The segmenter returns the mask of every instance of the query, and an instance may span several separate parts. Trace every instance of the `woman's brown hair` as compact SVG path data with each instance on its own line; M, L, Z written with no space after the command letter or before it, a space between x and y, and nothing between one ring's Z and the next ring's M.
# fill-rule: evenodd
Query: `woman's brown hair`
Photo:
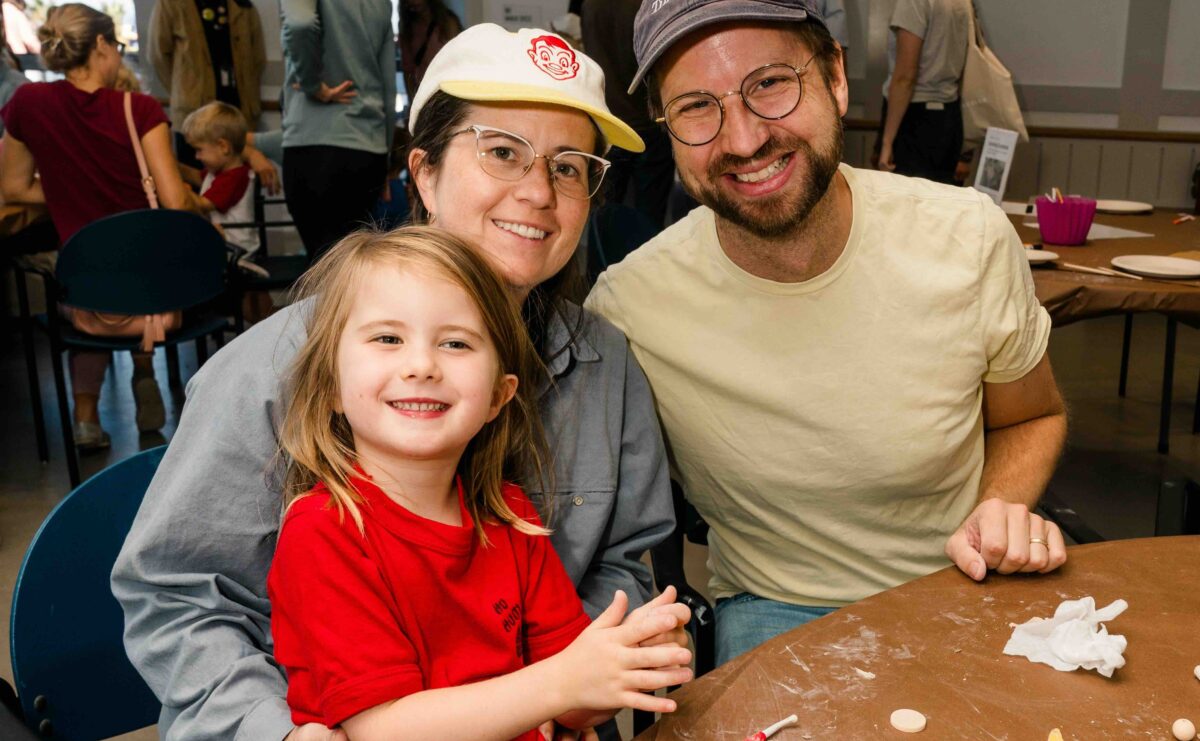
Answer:
M38 37L41 44L41 55L47 68L52 71L63 72L86 65L99 37L103 37L111 43L116 43L115 26L111 17L86 5L79 3L70 3L50 9L44 24L38 30Z
M464 491L464 502L485 545L484 521L500 521L528 534L544 534L548 531L522 519L508 506L502 491L504 482L522 483L523 476L543 477L548 452L535 398L540 363L507 288L471 246L451 233L433 227L409 226L389 232L363 231L352 233L327 252L301 279L294 290L296 300L311 300L306 313L307 339L294 360L288 382L287 401L279 442L286 459L285 504L289 504L322 481L337 507L362 529L361 499L351 484L357 462L352 431L344 415L336 411L339 397L337 359L339 342L353 305L355 292L366 272L380 265L411 267L433 271L459 285L478 306L499 361L497 380L504 374L515 374L519 380L516 395L469 443L457 467Z

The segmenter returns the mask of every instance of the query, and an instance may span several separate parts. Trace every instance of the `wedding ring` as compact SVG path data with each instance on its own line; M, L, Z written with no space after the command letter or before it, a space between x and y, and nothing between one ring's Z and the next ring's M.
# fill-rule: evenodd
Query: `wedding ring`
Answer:
M1040 544L1048 547L1047 541L1041 538L1030 538L1030 544Z

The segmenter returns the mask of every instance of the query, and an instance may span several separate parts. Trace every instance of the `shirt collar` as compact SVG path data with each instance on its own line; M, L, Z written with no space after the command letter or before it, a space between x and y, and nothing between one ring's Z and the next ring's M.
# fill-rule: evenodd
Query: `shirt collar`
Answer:
M579 324L595 320L586 316L582 308L572 303L560 302L549 313L547 324L545 345L548 351L547 355L550 359L546 364L548 374L551 380L555 380L567 374L575 363L597 362L601 360L600 354L588 338L588 334ZM571 337L573 329L576 336Z

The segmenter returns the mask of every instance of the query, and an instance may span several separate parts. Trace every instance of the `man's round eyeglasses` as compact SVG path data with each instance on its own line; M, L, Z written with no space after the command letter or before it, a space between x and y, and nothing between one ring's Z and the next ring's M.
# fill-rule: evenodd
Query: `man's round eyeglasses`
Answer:
M656 119L656 123L665 123L671 135L685 145L700 146L709 143L717 137L725 118L724 98L738 93L748 110L761 118L772 120L782 119L794 111L800 103L803 87L801 79L812 60L811 56L802 66L794 67L785 63L773 63L754 70L745 77L738 89L719 95L706 91L696 91L685 93L670 100L664 108L664 115Z
M485 173L500 180L517 181L526 175L538 158L546 159L551 179L556 190L564 196L575 199L588 199L597 192L611 163L601 157L578 151L562 151L553 156L536 153L531 143L519 135L501 129L480 125L471 125L453 134L457 136L471 131L475 136L478 162Z

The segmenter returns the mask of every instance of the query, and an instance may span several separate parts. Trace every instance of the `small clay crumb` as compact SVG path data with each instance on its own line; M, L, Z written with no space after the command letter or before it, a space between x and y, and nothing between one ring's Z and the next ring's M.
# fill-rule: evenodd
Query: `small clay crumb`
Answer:
M1196 736L1196 729L1194 724L1189 719L1177 719L1172 726L1172 732L1175 738L1179 741L1192 741Z
M1194 673L1197 679L1200 679L1200 665L1197 665L1194 670Z
M917 733L924 730L927 722L925 716L921 713L915 710L909 709L898 709L891 714L890 721L891 725L897 730L906 733Z
M874 673L855 667L854 670L859 676L865 679L875 679L876 675Z

